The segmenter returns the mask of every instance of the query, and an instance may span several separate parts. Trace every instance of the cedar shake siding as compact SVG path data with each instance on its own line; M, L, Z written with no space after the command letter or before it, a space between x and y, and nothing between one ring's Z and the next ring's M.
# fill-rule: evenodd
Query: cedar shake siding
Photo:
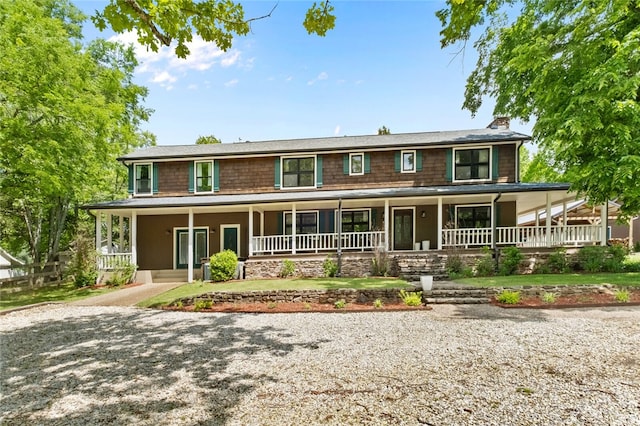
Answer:
M179 162L162 162L158 163L158 196L172 196L189 195L188 188L188 177L190 161L181 161Z

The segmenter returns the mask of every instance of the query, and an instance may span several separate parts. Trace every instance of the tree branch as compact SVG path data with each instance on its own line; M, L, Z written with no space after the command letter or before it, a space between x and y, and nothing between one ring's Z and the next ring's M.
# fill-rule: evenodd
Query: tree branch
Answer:
M136 0L124 0L136 13L139 17L151 30L154 36L163 44L167 46L170 46L172 39L168 36L164 34L157 28L150 15L144 10L140 7Z

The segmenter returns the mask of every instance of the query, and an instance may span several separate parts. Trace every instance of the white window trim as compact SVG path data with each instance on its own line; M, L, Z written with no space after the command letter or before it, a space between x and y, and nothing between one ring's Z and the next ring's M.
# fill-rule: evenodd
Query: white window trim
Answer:
M458 228L458 210L459 208L480 207L489 207L490 209L490 222L493 223L494 213L493 204L489 203L485 204L473 204L455 205L455 217L454 219L455 229L465 229L463 228Z
M417 157L416 150L403 150L401 151L400 160L400 169L401 173L416 173L416 161ZM404 167L404 155L410 153L413 155L413 169L411 170L405 170Z
M365 157L363 152L358 152L356 153L350 153L349 156L349 176L360 176L364 175L365 163L364 165L365 159ZM357 173L353 172L352 169L352 158L355 156L361 156L362 160L361 165L361 172Z
M319 226L320 225L319 220L319 210L296 210L296 214L314 213L316 217L316 234L320 233ZM291 215L292 214L292 210L286 210L288 211L283 211L282 224L282 229L283 235L293 235L291 234L286 234L286 226L287 228L286 220L286 216L287 214Z
M369 228L371 228L367 231L371 231L372 223L372 221L371 208L351 208L349 209L342 209L341 211L342 213L346 212L355 211L367 211L369 216ZM338 220L338 216L339 212L336 208L334 218L334 232L337 232Z
M452 163L452 181L457 183L478 182L492 182L493 166L493 155L492 148L494 148L490 145L488 146L478 146L462 148L453 148L451 161ZM460 180L456 179L456 165L455 161L456 155L456 151L476 150L480 150L483 149L489 149L489 159L488 174L488 178L484 179L462 179Z
M193 178L194 188L194 193L199 194L209 194L214 192L214 183L215 185L214 178L215 174L214 167L214 160L203 160L201 161L194 161L193 171L194 175ZM211 169L211 190L207 191L198 191L197 176L198 178L197 165L200 163L210 163Z
M133 175L134 196L153 196L153 180L154 176L153 175L153 163L143 162L145 163L133 163L134 170ZM138 192L137 179L137 167L140 166L145 166L145 165L149 167L149 182L150 192L140 193Z
M317 155L291 155L293 156L280 157L280 189L284 190L312 189L317 188ZM284 184L284 161L287 159L302 159L305 158L313 158L314 169L313 178L313 186L307 186L285 187Z

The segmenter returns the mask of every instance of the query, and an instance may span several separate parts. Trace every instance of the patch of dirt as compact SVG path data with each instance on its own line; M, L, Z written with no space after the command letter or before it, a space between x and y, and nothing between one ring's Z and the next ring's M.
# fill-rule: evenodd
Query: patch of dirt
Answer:
M616 300L614 292L608 293L602 293L580 294L564 296L557 296L553 303L543 301L541 296L534 296L522 297L518 304L508 304L500 303L493 299L491 304L506 308L538 308L542 309L565 308L588 307L626 306L636 306L640 305L640 290L629 290L629 302L620 302Z
M226 312L249 313L287 313L310 312L361 312L384 311L404 311L431 310L431 306L407 306L403 304L388 304L381 307L377 308L370 304L369 305L353 303L347 303L344 308L337 308L332 304L283 302L273 303L255 302L257 303L223 303L215 304L210 308L198 310L201 312ZM194 311L194 305L179 308L174 306L165 307L166 310Z

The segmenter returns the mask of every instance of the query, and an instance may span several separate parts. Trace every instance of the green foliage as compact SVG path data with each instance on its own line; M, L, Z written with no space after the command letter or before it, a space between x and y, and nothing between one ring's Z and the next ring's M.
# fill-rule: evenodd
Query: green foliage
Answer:
M210 256L210 269L212 281L218 282L231 280L237 268L238 260L236 253L233 251L228 249Z
M275 309L277 306L277 302L271 301L272 302L268 302L267 307L269 309Z
M501 293L496 296L496 300L500 303L507 304L518 304L520 301L520 293L516 291L504 290Z
M636 30L640 24L640 6L636 0L602 0L550 1L526 0L515 2L511 0L473 1L448 0L446 8L436 13L442 24L441 43L443 47L457 43L472 44L479 52L476 67L467 80L464 107L474 114L479 111L485 98L490 97L495 104L494 115L504 115L527 121L534 120L533 135L540 145L540 151L554 158L553 169L563 171L573 190L586 195L590 202L600 204L612 199L618 200L625 215L632 215L640 210L640 182L636 171L640 169L640 105L639 101L640 39ZM476 26L480 32L477 41L469 40Z
M95 285L98 277L97 264L97 254L94 249L92 240L85 232L79 232L76 236L71 248L71 258L69 263L65 272L67 278L74 282L75 288L80 288Z
M330 256L327 256L323 262L323 266L322 264L324 275L326 277L335 277L338 270L338 268L337 263L332 260Z
M372 276L378 276L385 277L389 275L390 271L390 260L387 251L382 246L376 245L374 248L374 255L372 261Z
M640 272L640 257L627 257L623 262L623 268L625 272Z
M341 299L334 302L334 305L335 309L343 309L345 308L347 304L345 300L343 299Z
M476 276L482 277L491 276L495 275L495 262L494 262L491 250L487 247L483 247L482 251L483 255L477 260L475 269L476 271Z
M310 310L311 308L311 304L307 302L306 301L303 305L303 308L306 310Z
M525 258L518 247L506 247L502 250L501 255L500 270L499 268L500 275L506 276L507 275L512 275L518 272L518 268L521 261Z
M178 300L173 303L173 305L174 307L179 309L183 308L184 305L182 300Z
M373 303L374 308L379 309L377 308L381 308L385 305L384 304L381 299L375 299Z
M129 284L132 280L137 267L129 262L119 264L115 266L117 267L112 271L111 276L106 282L107 285L115 286L119 286Z
M628 252L626 248L622 246L615 245L610 247L596 246L588 246L581 249L578 254L578 263L581 269L588 272L619 272L624 269L625 261Z
M556 299L556 295L552 292L544 292L542 296L542 301L545 303L552 304L550 303L555 303Z
M404 290L400 290L399 296L405 305L410 306L418 306L422 305L422 292L408 292Z
M549 272L560 273L566 273L570 271L570 267L566 255L566 249L562 248L557 248L554 252L550 254L548 260L546 264L548 266Z
M221 141L213 135L210 135L206 136L199 136L196 140L195 144L217 144L221 143Z
M615 299L617 302L624 303L628 303L630 300L630 294L628 290L620 289L622 290L617 290L614 294Z
M633 252L634 251L636 253L640 253L640 241L636 241L634 244Z
M295 273L295 264L292 260L286 259L282 261L282 264L281 269L278 275L282 278L292 277Z
M200 311L206 309L211 309L213 305L213 301L210 299L196 299L194 303L194 311Z
M382 127L378 129L377 134L380 135L387 135L391 134L391 133L390 129L383 125Z
M320 36L325 36L327 31L335 27L335 16L333 13L334 9L329 0L321 0L319 4L314 2L312 6L307 12L304 20L303 25L309 34L315 33Z

